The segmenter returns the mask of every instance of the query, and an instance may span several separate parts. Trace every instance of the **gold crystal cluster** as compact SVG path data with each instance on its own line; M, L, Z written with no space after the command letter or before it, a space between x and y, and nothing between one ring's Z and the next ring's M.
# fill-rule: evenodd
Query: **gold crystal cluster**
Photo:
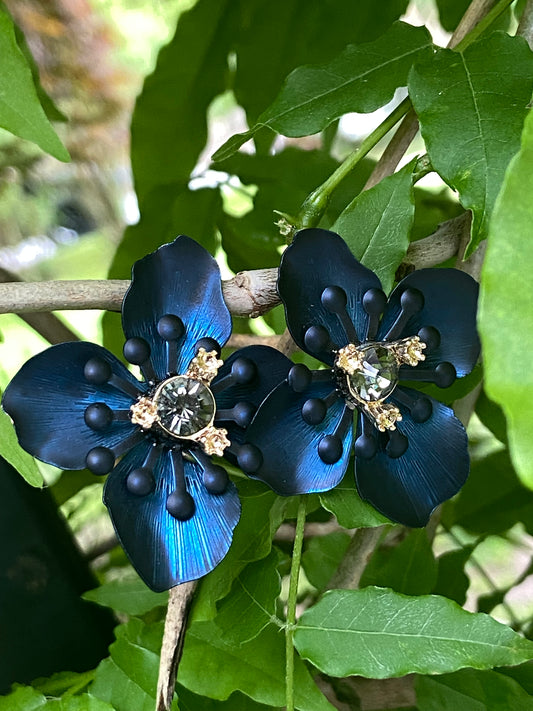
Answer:
M371 401L363 403L363 408L366 413L374 422L379 431L384 432L388 429L392 431L396 429L396 422L402 420L402 416L398 408L392 404L381 401Z
M140 425L144 429L150 429L154 423L158 421L157 407L156 403L148 397L140 397L130 408L131 415L130 415L132 423Z
M223 428L217 428L212 425L201 432L198 439L207 455L213 455L222 456L225 450L231 443L227 436L227 430Z
M216 351L211 351L207 352L204 348L200 348L197 355L191 361L185 375L190 378L201 382L208 386L217 374L219 368L223 365L223 361L219 359Z
M361 369L363 365L364 359L363 353L353 344L348 344L348 345L340 349L337 354L335 362L335 367L352 376L356 371Z
M412 366L416 366L420 362L426 359L422 351L426 348L426 344L420 340L419 336L415 336L391 343L389 347L393 353L398 363Z

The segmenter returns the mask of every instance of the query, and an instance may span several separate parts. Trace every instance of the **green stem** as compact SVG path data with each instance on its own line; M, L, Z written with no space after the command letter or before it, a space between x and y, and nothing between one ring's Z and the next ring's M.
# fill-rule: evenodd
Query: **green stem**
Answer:
M304 530L306 514L306 496L300 496L298 506L296 526L291 567L289 591L287 606L287 622L285 630L286 634L286 711L294 711L294 631L296 620L296 610L299 576L304 535Z
M468 46L479 38L506 9L512 4L513 0L500 0L470 31L454 48L454 51L463 51Z

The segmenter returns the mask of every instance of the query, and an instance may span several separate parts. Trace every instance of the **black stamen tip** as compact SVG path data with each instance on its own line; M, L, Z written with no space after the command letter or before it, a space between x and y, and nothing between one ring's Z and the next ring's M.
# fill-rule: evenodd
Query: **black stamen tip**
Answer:
M336 435L325 435L320 441L318 447L318 453L321 460L327 464L333 464L337 462L341 459L343 451L343 444L341 438Z
M229 478L226 470L222 466L211 464L204 468L203 479L203 483L208 492L215 495L222 495L226 490L229 482Z
M168 497L166 504L167 512L176 519L182 521L190 520L195 512L195 504L193 498L188 492L184 491L174 490Z
M133 365L141 365L147 361L150 357L151 351L150 346L145 339L138 337L132 337L125 342L123 349L123 353L126 360Z
M232 380L236 383L241 385L250 384L257 374L257 368L254 362L247 358L239 357L232 363L231 372Z
M404 454L408 447L408 438L397 430L395 430L390 432L389 437L389 441L386 446L385 450L388 456L393 459L399 458Z
M346 309L347 301L346 292L341 287L335 286L328 286L323 291L321 297L321 303L327 310L333 313L341 313Z
M166 341L176 341L182 337L185 331L185 328L182 320L177 316L168 313L160 318L157 324L157 329L161 338Z
M311 382L311 378L312 378L310 370L304 364L297 364L292 366L288 373L288 384L294 392L303 392L308 387Z
M113 412L109 406L102 402L96 402L98 403L93 403L86 408L84 415L84 419L87 426L96 431L102 430L108 427L113 422Z
M422 342L426 344L426 348L425 352L428 353L434 351L440 344L441 339L439 331L435 328L430 326L423 326L418 332L418 336Z
M245 444L240 447L237 457L238 464L242 471L249 474L252 474L256 472L261 468L263 461L263 457L261 452L255 445L249 444Z
M144 497L151 493L155 490L155 481L152 470L146 467L141 467L131 471L126 478L126 487L128 491L136 496Z
M318 353L322 351L327 350L330 344L330 337L328 332L324 326L311 326L306 331L304 337L304 343L308 350L314 353Z
M101 358L95 357L86 362L84 369L84 376L87 381L88 382L95 385L102 385L108 382L112 376L112 369L109 363Z
M304 403L301 411L303 420L310 425L317 425L324 421L327 411L327 407L325 402L321 399L315 398L311 398Z
M363 300L363 307L368 314L378 316L382 314L385 308L387 302L387 298L385 294L381 289L371 288L364 293Z
M455 381L457 376L455 367L450 362L441 362L436 366L435 371L434 381L437 386L441 388L446 388L452 385Z
M220 357L221 348L218 342L214 339L206 337L198 340L195 344L195 354L199 354L198 353L201 347L207 352L215 351Z
M86 466L91 472L97 475L106 475L114 468L115 460L115 456L112 450L102 446L98 446L90 450L86 458Z
M250 424L256 411L256 407L251 403L243 401L236 404L233 409L233 417L236 424L241 427L244 428L248 427Z
M412 314L417 313L423 309L424 305L424 296L420 290L412 288L408 288L401 294L400 303L403 310Z
M377 442L374 436L366 434L361 434L356 440L354 446L354 450L356 457L360 457L366 459L371 459L377 452Z
M410 413L412 418L414 422L418 423L422 423L427 421L431 417L432 413L432 403L428 398L424 397L419 397L410 409Z

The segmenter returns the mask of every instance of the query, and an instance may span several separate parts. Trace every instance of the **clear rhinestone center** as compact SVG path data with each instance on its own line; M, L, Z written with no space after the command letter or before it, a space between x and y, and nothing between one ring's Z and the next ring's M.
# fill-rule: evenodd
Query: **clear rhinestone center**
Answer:
M391 350L378 344L370 344L357 348L360 361L360 366L351 374L347 374L348 387L351 393L357 400L367 402L375 402L385 399L394 389L398 381L398 363Z
M214 398L210 389L200 381L183 375L171 378L163 382L154 394L153 401L156 407L159 424L165 431L174 436L181 438L190 438L211 425L214 419L216 407Z

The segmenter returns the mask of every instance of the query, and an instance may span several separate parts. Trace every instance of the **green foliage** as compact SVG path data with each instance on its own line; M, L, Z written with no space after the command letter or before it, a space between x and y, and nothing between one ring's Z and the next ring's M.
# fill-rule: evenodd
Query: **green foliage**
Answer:
M18 442L13 425L8 415L2 410L0 410L0 455L14 467L24 478L28 483L35 487L43 487L43 482L42 475L34 459L21 448Z
M113 610L135 616L142 615L158 606L165 606L168 601L168 593L156 593L150 590L142 580L137 578L132 580L111 581L83 594L83 598L103 606L112 608Z
M320 493L320 501L325 509L335 515L339 524L345 528L366 527L374 527L391 522L370 505L361 499L356 490L353 472L348 467L348 472L338 486L328 492Z

